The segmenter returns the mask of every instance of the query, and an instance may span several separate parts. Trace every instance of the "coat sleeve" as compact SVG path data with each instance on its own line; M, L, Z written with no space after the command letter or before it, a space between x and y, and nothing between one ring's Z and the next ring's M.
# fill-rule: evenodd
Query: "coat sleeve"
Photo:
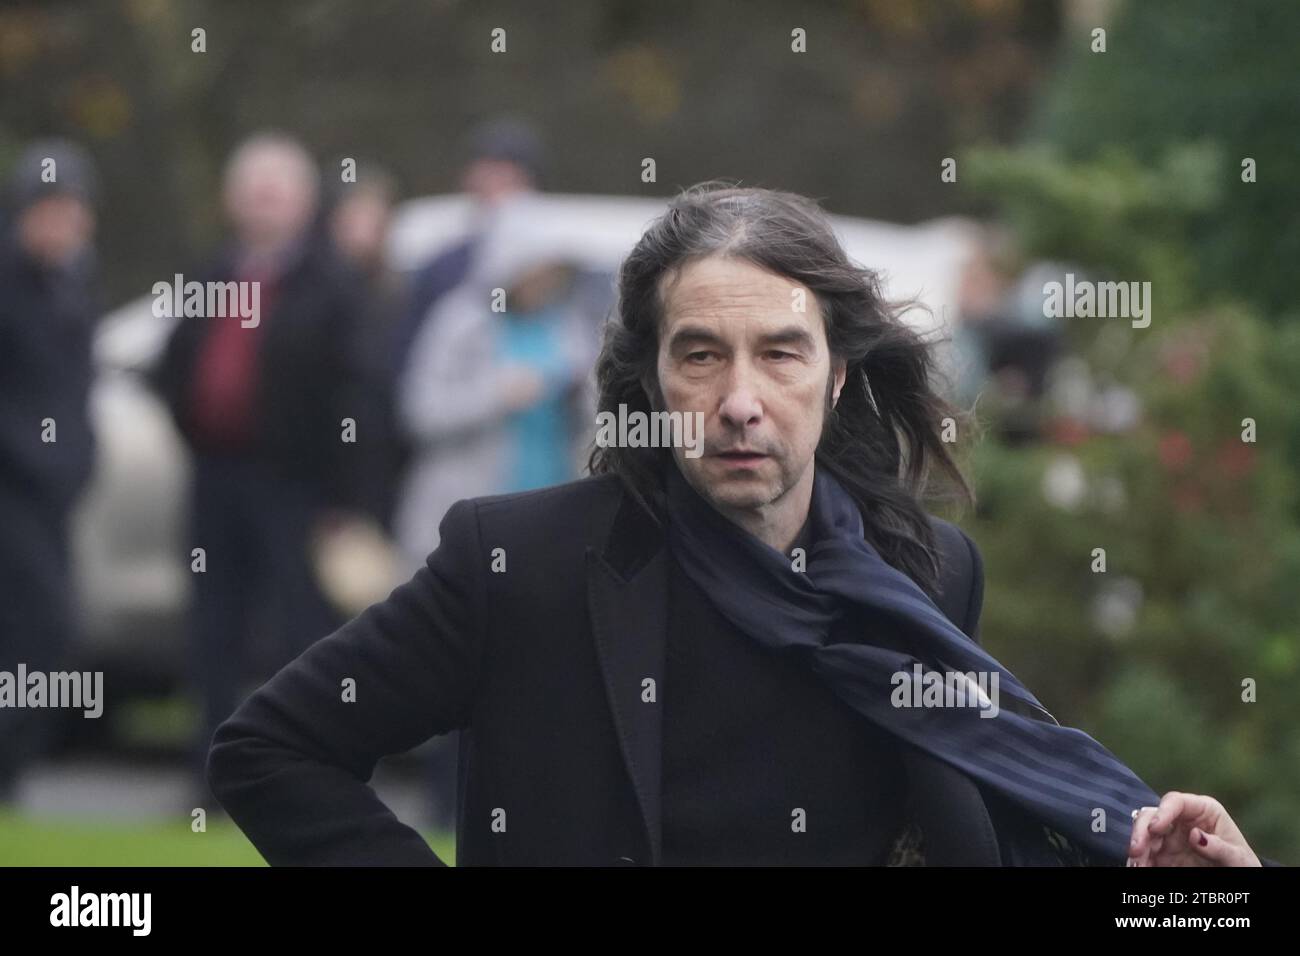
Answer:
M469 725L483 660L481 633L483 585L476 507L472 501L458 501L440 525L440 544L411 580L335 632L314 644L257 690L215 731L206 770L212 792L271 865L443 865L418 832L399 821L367 784L380 757L409 750L430 737Z

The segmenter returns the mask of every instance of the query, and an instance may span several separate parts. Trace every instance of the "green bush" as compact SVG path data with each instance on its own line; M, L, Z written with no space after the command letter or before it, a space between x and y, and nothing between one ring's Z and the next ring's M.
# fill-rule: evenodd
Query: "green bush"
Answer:
M1297 97L1292 46L1300 30L1300 4L1143 1L1123 5L1108 31L1106 54L1090 54L1086 36L1077 37L1023 148L977 151L963 160L967 185L997 202L1025 257L1055 259L1099 278L1152 283L1153 319L1143 330L1121 319L1063 319L1070 354L1037 414L1044 440L1024 447L1001 442L996 427L972 454L978 509L967 525L985 554L988 576L983 628L985 644L1034 689L1060 721L1087 729L1157 789L1207 793L1221 799L1261 855L1300 862L1300 505L1300 401L1300 329L1290 297L1300 233L1287 218L1300 206L1300 156L1293 147ZM1122 427L1108 427L1077 402L1079 383L1092 401L1117 390L1134 399L1140 414ZM1241 182L1240 157L1258 160L1259 182ZM997 425L998 402L980 402L981 417ZM1065 376L1074 378L1074 402L1062 401ZM1256 686L1256 702L1243 701L1243 681ZM1096 548L1105 550L1105 573L1093 568Z

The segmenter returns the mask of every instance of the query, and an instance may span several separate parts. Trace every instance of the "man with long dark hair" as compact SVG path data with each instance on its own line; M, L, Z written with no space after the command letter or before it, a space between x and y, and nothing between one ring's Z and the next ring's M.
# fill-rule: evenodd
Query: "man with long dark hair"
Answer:
M954 412L931 390L929 350L883 299L875 275L849 262L817 205L789 193L708 183L686 191L649 228L621 267L619 305L597 366L600 414L619 418L618 441L602 430L587 479L538 491L457 501L443 519L438 547L410 582L299 657L251 697L218 731L208 763L211 784L233 818L272 864L438 863L422 837L396 820L366 784L379 757L462 728L459 864L1016 864L1259 865L1229 816L1212 797L1171 792L1161 798L1091 736L1059 725L1029 690L978 645L983 574L976 546L955 526L926 515L919 498L935 473L965 489L939 429ZM700 422L703 442L649 440L656 419Z

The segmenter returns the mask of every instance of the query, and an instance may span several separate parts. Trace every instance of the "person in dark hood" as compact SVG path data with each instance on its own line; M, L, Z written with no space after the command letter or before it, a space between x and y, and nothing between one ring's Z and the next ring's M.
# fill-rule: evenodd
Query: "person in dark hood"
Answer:
M92 375L91 338L98 310L94 288L94 237L97 176L89 154L71 142L51 139L34 143L22 152L11 174L7 215L0 236L0 570L6 594L0 604L0 670L14 673L21 662L29 673L57 668L72 638L68 519L93 469L94 440L87 404ZM50 712L38 709L0 707L0 802L15 799L19 774L48 741Z

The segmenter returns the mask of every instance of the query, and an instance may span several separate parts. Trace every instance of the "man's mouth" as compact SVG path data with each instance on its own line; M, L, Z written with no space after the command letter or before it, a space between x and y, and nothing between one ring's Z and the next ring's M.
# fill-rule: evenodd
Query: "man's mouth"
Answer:
M734 450L717 453L716 457L732 465L739 466L754 466L765 460L768 456L760 452L743 450Z

